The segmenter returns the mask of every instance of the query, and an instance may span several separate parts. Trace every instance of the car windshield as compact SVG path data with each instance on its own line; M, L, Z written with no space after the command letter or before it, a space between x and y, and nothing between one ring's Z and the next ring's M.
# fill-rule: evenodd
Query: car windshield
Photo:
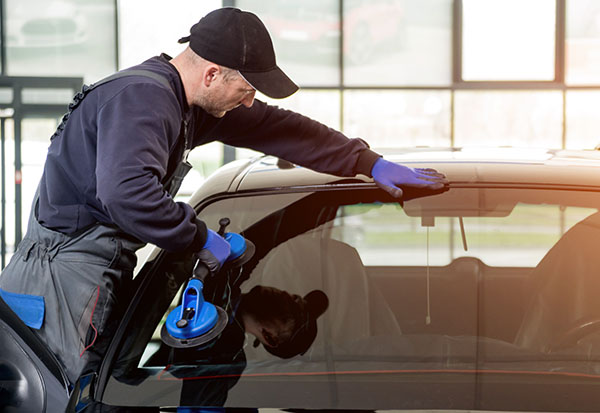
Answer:
M159 332L166 316L177 303L188 275L165 254L147 265L145 279L154 279L140 295L102 401L109 404L126 405L142 400L148 406L180 405L314 409L456 409L564 411L596 408L600 379L600 305L597 299L600 234L600 192L540 187L509 188L466 185L428 196L415 196L401 203L372 188L302 192L271 191L217 200L200 206L199 217L216 231L220 217L232 220L227 230L241 233L256 245L256 255L240 270L233 269L214 277L228 280L215 286L208 280L208 299L228 310L232 328L208 348L175 350L161 343ZM256 286L273 288L299 298L317 290L326 296L326 309L316 316L316 338L303 352L284 359L258 342L235 314L240 308L233 289L239 288L239 296L250 295ZM577 397L567 397L576 388Z

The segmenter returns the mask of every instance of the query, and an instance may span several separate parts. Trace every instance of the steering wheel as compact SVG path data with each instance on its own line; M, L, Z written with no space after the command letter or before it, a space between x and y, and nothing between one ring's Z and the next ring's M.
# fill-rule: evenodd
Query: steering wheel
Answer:
M549 345L549 352L556 352L576 345L578 341L587 336L600 331L600 318L594 318L589 317L580 319L573 324L575 325L561 335L553 343Z

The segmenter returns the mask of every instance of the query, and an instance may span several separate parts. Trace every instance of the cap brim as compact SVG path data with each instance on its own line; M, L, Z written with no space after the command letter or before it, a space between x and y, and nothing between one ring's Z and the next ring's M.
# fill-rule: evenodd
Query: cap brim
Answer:
M279 99L287 97L296 92L299 88L279 67L275 67L275 69L265 72L240 71L244 78L256 89L265 95L272 98Z

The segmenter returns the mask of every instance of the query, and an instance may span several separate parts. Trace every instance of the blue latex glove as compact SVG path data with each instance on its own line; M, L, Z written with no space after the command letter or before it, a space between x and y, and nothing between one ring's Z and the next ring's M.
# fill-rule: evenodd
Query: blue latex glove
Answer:
M197 257L209 270L212 275L218 272L230 254L230 244L222 237L213 230L207 229L207 239L203 249L197 253Z
M448 182L444 174L440 173L433 169L429 168L411 168L379 158L372 167L371 173L377 185L398 199L403 195L403 190L398 186L409 186L421 188L428 188L434 190L443 188Z

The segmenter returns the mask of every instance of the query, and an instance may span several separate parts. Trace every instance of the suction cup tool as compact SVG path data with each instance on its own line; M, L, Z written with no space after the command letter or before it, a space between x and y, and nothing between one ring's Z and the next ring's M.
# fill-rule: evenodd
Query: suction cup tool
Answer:
M208 268L201 266L195 269L194 276L189 281L183 295L182 304L169 313L166 321L161 330L161 340L169 346L177 348L185 348L202 346L217 338L227 325L228 321L228 314L221 308L205 301L202 294L203 286L203 281L209 274ZM225 229L231 221L227 218L222 218L219 222L220 227L218 232L230 245L230 253L221 271L227 271L233 268L240 267L252 258L256 249L254 244L237 233L225 233Z
M227 259L221 270L226 271L236 267L240 267L251 259L254 255L256 250L255 246L251 241L246 239L240 234L231 232L225 233L225 229L230 223L229 218L224 217L219 220L219 227L218 234L222 236L230 245L230 253Z
M172 347L179 348L183 348L196 347L205 344L218 337L227 325L228 319L227 313L219 307L205 301L202 294L203 286L202 282L198 279L190 279L183 296L182 304L169 313L166 321L161 330L161 340L166 344Z

